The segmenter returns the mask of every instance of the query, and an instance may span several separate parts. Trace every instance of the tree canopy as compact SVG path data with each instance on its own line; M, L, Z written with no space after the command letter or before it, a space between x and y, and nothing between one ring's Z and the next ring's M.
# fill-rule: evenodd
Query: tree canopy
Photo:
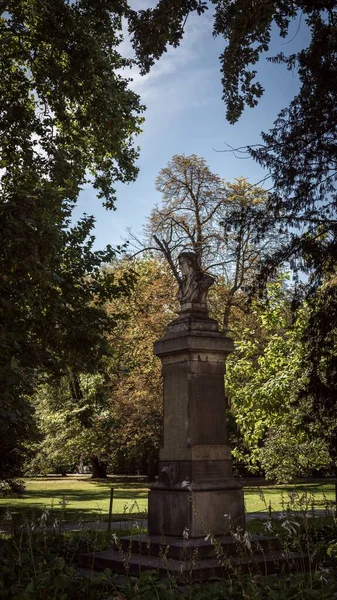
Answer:
M325 309L331 316L330 327L334 332L337 328L336 312L333 305L336 294L333 283L336 274L337 246L337 70L336 63L337 41L337 6L335 0L263 0L256 2L245 0L180 1L160 0L155 7L133 13L129 24L137 57L143 72L147 72L169 45L178 46L185 32L185 24L189 14L194 11L202 15L212 4L214 8L213 34L224 38L224 50L220 58L222 74L223 94L228 122L234 123L239 119L245 107L255 107L264 90L258 79L258 60L264 57L278 67L296 71L299 81L299 90L290 103L279 114L270 130L262 134L262 144L252 147L249 142L239 152L245 152L267 170L267 177L271 183L266 212L281 232L287 234L281 247L272 250L261 264L260 282L264 285L281 264L287 263L301 281L301 286L312 303L313 316L305 335L318 354L324 354L327 339L324 323ZM286 38L291 23L298 29L304 25L308 33L308 45L287 56L284 52L266 57L272 37L279 33L282 38ZM312 381L317 383L317 395L321 394L316 365L312 362ZM330 352L329 369L336 371L336 361ZM319 294L329 280L329 290ZM321 297L316 303L316 293ZM335 407L335 399L329 397ZM308 357L314 355L309 350Z
M100 303L123 288L116 286L110 274L100 271L102 263L111 261L115 255L111 247L101 252L92 252L94 218L86 215L79 224L71 226L71 213L80 191L89 180L108 209L113 208L115 196L114 181L132 181L138 172L135 163L138 153L133 137L140 131L142 108L137 95L128 88L128 80L122 77L122 70L131 64L118 53L121 36L122 19L126 9L125 2L97 2L89 0L41 2L37 0L10 0L0 3L0 166L1 306L1 451L0 478L19 473L23 452L22 444L28 433L31 411L26 398L36 384L37 370L62 371L66 364L88 366L101 356L104 345L102 332L110 323Z
M234 456L251 470L262 470L269 479L284 482L300 477L308 477L315 470L331 469L335 461L335 450L330 438L335 431L336 420L333 414L326 411L317 412L313 398L303 394L308 385L309 369L304 367L305 347L302 340L309 316L309 306L303 305L294 321L291 312L291 297L283 275L279 280L267 285L268 303L255 300L252 309L253 323L249 323L235 343L235 352L228 358L226 387L231 412L242 437L234 449Z
M336 174L337 146L336 139L337 117L337 76L336 61L337 39L336 34L337 8L334 0L265 0L253 3L249 0L214 0L207 2L173 2L169 0L160 0L155 7L135 12L130 21L130 28L138 61L143 71L147 72L169 45L178 46L185 32L185 24L189 14L196 10L200 15L214 4L213 34L224 38L224 50L220 58L222 72L223 96L227 109L227 118L232 124L238 120L246 106L254 107L265 90L258 80L257 62L269 49L272 35L278 31L281 37L286 37L291 23L306 26L309 33L309 46L287 56L283 53L266 59L274 62L276 69L278 64L297 71L301 88L289 106L282 110L270 131L262 134L263 144L259 147L250 147L248 139L246 149L263 167L268 169L273 185L273 192L270 196L268 208L281 229L287 229L291 238L278 253L273 255L267 264L267 272L284 260L291 261L291 266L315 273L316 285L320 283L323 272L328 268L333 270L336 259L336 230L337 218Z
M135 473L138 469L154 477L154 465L158 456L161 437L162 401L161 362L153 355L153 343L164 334L166 324L173 318L176 305L174 297L174 278L165 262L148 257L131 261L137 279L126 303L124 296L116 297L107 302L107 314L117 323L107 336L110 351L101 363L101 369L95 373L78 372L75 380L73 371L68 372L57 382L42 383L33 398L38 424L38 441L31 446L34 456L28 465L31 472L71 468L83 461L92 465L93 476L106 476L107 468L114 472L119 471ZM123 260L111 267L117 281L124 280L130 269L129 261Z

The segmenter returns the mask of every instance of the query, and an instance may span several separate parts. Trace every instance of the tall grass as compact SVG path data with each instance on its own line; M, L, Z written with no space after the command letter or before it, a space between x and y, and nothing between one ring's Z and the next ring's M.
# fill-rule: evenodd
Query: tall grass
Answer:
M275 511L270 507L268 519L260 522L258 527L272 540L276 538L279 542L284 562L287 568L276 576L266 576L264 568L243 573L238 563L231 563L231 557L225 555L222 544L205 528L205 537L214 548L214 553L227 576L204 584L193 581L193 569L199 559L197 550L189 557L186 552L181 558L182 570L186 575L183 587L179 577L171 576L167 545L164 541L161 550L162 564L167 567L166 578L159 578L157 572L144 572L137 578L127 575L123 579L108 571L95 573L92 566L84 572L80 567L78 561L80 555L89 552L93 553L112 547L122 553L126 574L133 555L120 543L120 532L93 531L65 532L62 515L67 509L66 503L51 529L49 523L49 514L45 511L36 519L27 518L15 532L2 535L0 541L0 600L134 600L166 600L171 599L198 600L331 600L337 597L336 559L337 555L337 524L333 507L327 502L327 516L317 518L313 509L312 496L304 494L294 494L290 497L284 497L284 511L275 519ZM258 550L253 532L232 528L231 535L236 545L237 556L242 558L253 557ZM303 560L298 561L295 572L290 558L293 552L302 554ZM8 525L11 521L11 514L8 510L2 519ZM129 531L131 536L138 536L139 530ZM185 531L186 550L189 536ZM263 498L265 503L269 509L269 499Z

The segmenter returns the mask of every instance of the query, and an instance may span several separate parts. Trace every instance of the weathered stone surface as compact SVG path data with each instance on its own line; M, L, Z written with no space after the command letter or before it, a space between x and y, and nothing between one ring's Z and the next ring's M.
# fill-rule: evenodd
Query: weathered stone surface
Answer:
M196 253L188 251L184 251L178 257L181 274L179 278L179 288L177 298L180 303L182 313L187 312L187 313L194 312L207 314L207 303L206 301L209 289L213 285L215 281L214 277L204 272L201 268L199 258Z
M225 535L235 526L244 527L244 514L243 493L240 485L232 476L231 456L228 441L224 390L225 358L233 349L233 341L218 331L218 323L209 317L183 314L169 325L167 334L154 345L154 352L161 358L164 383L164 426L163 447L160 453L159 477L149 493L149 533L154 534L163 534L171 536L181 536L186 528L192 538L208 534Z
M136 550L131 548L131 552L122 552L116 549L80 555L80 563L82 567L98 570L110 569L117 573L139 575L142 571L155 570L162 577L174 576L179 584L194 581L205 581L212 577L227 577L240 569L246 573L259 573L263 575L288 572L292 570L297 570L302 573L304 569L309 569L310 561L307 555L301 552L290 552L286 553L276 550L260 550L253 554L241 552L238 556L225 555L207 557L198 555L195 551L186 557L173 558L165 555L165 547L159 555L146 550L144 554L132 552ZM313 563L310 568L314 569L315 565Z
M184 491L180 490L154 489L149 492L149 506L148 529L150 534L164 534L174 536L183 536L183 532L187 531L190 538L206 536L210 533L214 535L226 535L239 526L243 528L245 524L244 517L243 495L241 488L213 489L210 484L208 489L196 489L192 483L192 489Z
M161 357L166 357L165 364L169 364L178 360L171 355L180 354L179 360L184 361L188 360L197 362L201 361L206 362L214 362L224 361L226 355L233 351L233 341L219 332L203 330L186 330L178 332L172 332L154 344L154 350L156 355ZM188 357L186 353L190 353Z
M248 555L271 552L280 552L282 548L279 538L262 535L258 535L250 537L250 547L248 548L242 543L235 541L232 536L218 536L213 540L209 536L198 538L187 538L158 535L141 534L120 537L119 543L123 552L133 555L138 554L144 555L159 556L165 555L168 558L179 560L183 560L187 558L215 558L221 556L228 557L232 557L244 554Z

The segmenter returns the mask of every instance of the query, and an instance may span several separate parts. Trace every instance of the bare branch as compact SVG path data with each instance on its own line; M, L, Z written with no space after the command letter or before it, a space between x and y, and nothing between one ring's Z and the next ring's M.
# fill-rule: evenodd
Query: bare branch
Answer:
M181 282L181 278L175 266L172 256L171 252L168 245L165 241L160 240L155 234L153 237L157 244L159 249L161 250L165 257L172 270L173 274L177 281L179 286L180 286Z

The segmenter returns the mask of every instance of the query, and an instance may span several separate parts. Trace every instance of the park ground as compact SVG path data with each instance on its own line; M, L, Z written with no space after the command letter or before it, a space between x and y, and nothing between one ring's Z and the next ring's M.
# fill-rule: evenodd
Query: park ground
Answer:
M113 488L113 519L117 520L146 514L148 486L143 477L110 476L105 480L94 480L87 476L69 476L65 477L50 476L25 479L25 490L22 497L0 497L0 520L18 517L39 517L44 510L48 510L48 521L51 522L55 519L73 522L103 520L108 518L111 488ZM309 510L332 506L335 499L335 483L328 480L321 480L283 485L270 485L259 481L260 485L254 485L254 480L245 480L244 492L246 512L285 511L289 505L296 510Z

